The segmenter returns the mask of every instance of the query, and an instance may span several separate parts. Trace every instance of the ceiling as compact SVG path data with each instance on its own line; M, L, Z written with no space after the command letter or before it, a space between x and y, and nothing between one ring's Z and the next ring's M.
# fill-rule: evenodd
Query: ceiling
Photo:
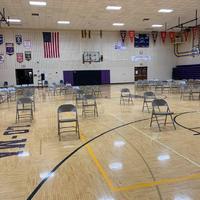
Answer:
M18 18L22 20L21 24L12 24L11 27L41 29L54 29L77 30L85 29L92 30L121 30L119 29L142 31L152 30L151 25L154 24L165 24L169 27L177 25L178 21L178 16L180 16L182 22L195 18L195 10L198 9L200 14L200 5L199 0L46 0L48 6L44 7L35 7L29 5L29 0L0 0L0 9L5 8L6 10L6 15L12 18ZM119 11L109 11L104 8L108 5L119 5L123 8ZM174 10L174 12L169 14L162 14L157 11L162 8L170 8ZM69 20L71 25L58 25L57 20ZM125 24L124 28L111 26L115 22L121 22ZM32 16L32 13L39 13L39 17ZM143 22L143 18L150 18L150 21ZM155 30L164 30L164 28L158 28Z

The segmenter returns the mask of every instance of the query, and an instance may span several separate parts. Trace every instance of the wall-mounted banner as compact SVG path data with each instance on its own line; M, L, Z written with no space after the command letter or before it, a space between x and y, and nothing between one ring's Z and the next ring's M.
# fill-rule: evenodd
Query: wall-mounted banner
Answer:
M24 40L23 42L24 48L29 49L31 49L31 41L29 40Z
M127 32L128 31L121 30L120 33L122 40L123 44L124 43L126 38Z
M165 43L166 38L167 36L167 32L161 32L161 38L163 43Z
M175 41L175 36L176 36L175 32L169 32L169 37L171 41L171 43L174 43Z
M152 31L152 37L154 45L156 44L157 39L158 35L158 31Z
M6 43L6 54L11 56L12 55L14 54L14 43Z
M129 32L129 37L132 44L134 42L135 32L136 31L129 31L128 34Z
M0 64L3 64L4 62L4 54L2 53L0 53Z
M2 34L0 34L0 45L4 43L4 38Z
M21 45L22 43L22 35L17 34L15 37L16 39L16 44Z
M30 61L31 59L31 51L25 51L25 60Z
M23 53L16 53L17 62L20 63L24 62L23 61Z

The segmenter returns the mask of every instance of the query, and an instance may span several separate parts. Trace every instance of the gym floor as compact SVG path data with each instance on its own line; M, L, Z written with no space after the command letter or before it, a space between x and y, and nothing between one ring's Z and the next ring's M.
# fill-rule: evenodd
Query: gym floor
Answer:
M200 100L180 100L180 94L166 92L157 96L165 98L174 114L176 122L176 130L170 125L163 127L161 133L154 122L153 127L149 127L151 114L147 112L142 112L143 98L135 98L133 104L120 105L120 88L129 88L133 94L142 95L144 91L135 91L134 84L102 86L103 98L97 98L99 117L90 116L85 118L81 116L81 107L78 107L81 138L79 141L74 134L63 134L60 142L57 133L57 108L64 103L75 103L70 95L48 95L45 89L36 89L36 109L32 123L19 123L17 130L28 130L14 138L12 134L8 135L3 134L7 128L15 125L16 101L0 104L0 116L1 120L0 127L1 132L0 139L1 160L0 165L0 200L21 200L25 199L48 200L167 200L200 200L199 190L200 186L200 148L198 131L200 132L199 110ZM4 141L12 140L20 140L25 144L24 148L18 148L2 145ZM81 148L69 157L70 153L89 140L99 135L100 136ZM24 151L18 155L12 155L12 152Z

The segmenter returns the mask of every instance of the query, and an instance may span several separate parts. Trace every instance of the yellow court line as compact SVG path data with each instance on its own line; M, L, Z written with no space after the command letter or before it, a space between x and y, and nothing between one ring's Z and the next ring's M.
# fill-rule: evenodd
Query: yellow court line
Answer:
M196 180L200 179L200 173L193 174L175 178L171 178L163 179L156 181L145 182L137 183L129 186L119 187L112 186L114 185L101 164L97 158L93 150L89 144L86 145L87 150L95 165L111 191L115 192L130 191L140 189L148 188L161 185L178 183L192 180ZM86 138L82 133L81 135L81 140L82 142L86 142Z

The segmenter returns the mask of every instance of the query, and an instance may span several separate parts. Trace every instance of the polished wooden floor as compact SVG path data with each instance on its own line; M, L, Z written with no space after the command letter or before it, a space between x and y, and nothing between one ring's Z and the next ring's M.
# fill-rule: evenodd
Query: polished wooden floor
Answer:
M60 143L57 133L57 117L56 112L59 105L66 103L75 103L70 95L55 96L49 95L42 89L36 91L36 109L29 133L19 134L14 140L27 139L25 144L24 153L19 156L15 156L1 157L0 162L0 200L22 200L26 199L51 170L75 149L88 140L104 132L109 131L94 141L83 147L61 165L36 192L32 199L41 200L200 200L200 136L194 135L200 128L200 101L196 100L180 100L180 94L165 93L159 96L167 97L166 99L175 115L181 114L176 118L177 122L189 129L186 129L177 125L177 130L174 130L172 126L168 126L159 132L157 126L149 127L150 119L150 114L146 112L142 112L142 106L143 100L139 98L134 99L134 104L124 105L119 105L120 88L127 87L135 94L134 85L114 85L112 86L104 86L103 91L104 98L98 98L98 105L99 117L82 117L80 107L79 114L81 140L77 140L75 136L66 134L62 136L62 140ZM1 132L0 139L1 141L13 140L11 135L2 135L6 128L15 124L15 116L16 102L10 103L4 103L0 105L0 128ZM20 150L15 148L9 149L0 149L1 152L11 152ZM137 95L142 95L144 91L137 91Z

